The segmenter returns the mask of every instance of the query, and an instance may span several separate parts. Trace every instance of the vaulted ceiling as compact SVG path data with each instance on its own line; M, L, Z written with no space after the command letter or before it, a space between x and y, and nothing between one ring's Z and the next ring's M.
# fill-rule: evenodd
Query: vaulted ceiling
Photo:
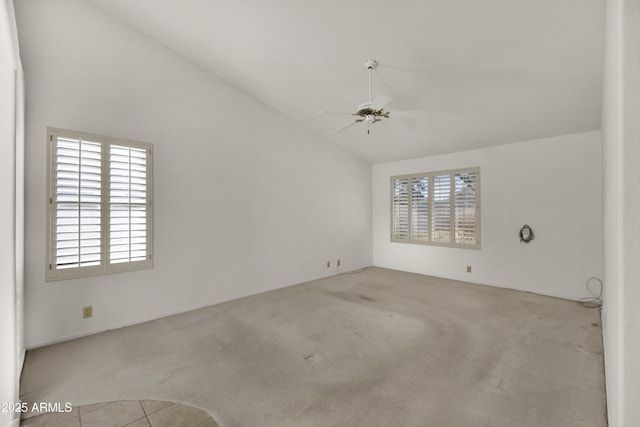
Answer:
M94 4L250 94L338 146L376 163L600 129L601 113L605 0L395 0L391 1L371 0L250 0L232 1L210 0L91 0ZM373 92L393 96L387 110L427 110L411 119L392 117L374 125L369 135L360 124L332 136L331 131L351 120L350 116L318 116L318 110L354 112L368 97L368 74L363 62L369 58L378 60Z

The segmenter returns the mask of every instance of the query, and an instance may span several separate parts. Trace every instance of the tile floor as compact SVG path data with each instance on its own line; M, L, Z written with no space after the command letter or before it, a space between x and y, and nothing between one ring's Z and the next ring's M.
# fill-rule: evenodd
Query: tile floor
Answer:
M104 427L174 427L178 426L193 427L220 427L207 412L187 405L163 401L135 400L101 403L76 407L69 413L49 413L23 420L20 426L27 427L83 427L87 426Z

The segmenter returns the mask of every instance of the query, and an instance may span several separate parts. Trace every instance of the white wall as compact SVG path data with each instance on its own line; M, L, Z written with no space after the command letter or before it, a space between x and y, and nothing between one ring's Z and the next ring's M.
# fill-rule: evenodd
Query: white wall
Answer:
M22 234L23 220L22 216L23 194L21 173L22 169L23 132L21 128L23 115L22 92L22 79L12 1L4 0L0 4L0 94L0 151L0 234L0 403L9 404L18 402L19 392L19 374L22 351L22 270ZM0 427L17 426L19 423L19 413L10 412L12 406L4 407L0 411Z
M606 388L609 425L613 427L622 427L623 406L622 391L624 379L622 361L622 290L621 281L623 261L622 240L622 230L623 222L621 202L621 194L623 187L621 148L622 118L620 108L621 92L619 86L621 82L621 47L618 40L621 30L622 0L609 0L607 4L607 12L602 131L603 135L603 188L604 254L603 271L605 285L603 295L602 319L603 323L603 341L605 357Z
M368 164L337 149L266 106L87 3L79 0L21 0L15 4L27 87L26 218L26 342L29 347L150 319L333 274L335 260L341 258L343 271L371 265L371 170ZM154 270L48 283L44 282L45 254L45 127L57 127L154 143ZM81 307L92 304L94 318L82 320ZM331 270L324 264L331 259Z
M597 131L499 146L445 155L373 165L373 263L377 266L533 292L541 294L573 299L585 296L585 282L591 276L602 276L601 151L601 133ZM390 242L390 176L468 167L481 167L481 250L451 248ZM537 238L528 244L519 242L519 230L525 223L531 226ZM466 273L466 265L472 265L472 273Z
M603 119L604 209L604 294L603 325L609 425L619 427L634 427L640 425L640 342L638 338L640 329L640 263L637 258L640 251L640 114L640 78L640 0L608 0L607 5L607 19Z

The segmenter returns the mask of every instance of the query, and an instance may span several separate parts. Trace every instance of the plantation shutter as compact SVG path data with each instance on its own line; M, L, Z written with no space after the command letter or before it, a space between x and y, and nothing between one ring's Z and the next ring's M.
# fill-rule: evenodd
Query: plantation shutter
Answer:
M476 168L431 172L391 177L391 240L404 243L412 243L480 249L480 194L479 190L480 168Z
M409 239L409 178L392 179L392 216L393 220L392 229L392 239Z
M54 214L52 220L52 236L55 253L52 262L56 270L100 266L102 261L101 240L101 174L102 162L100 142L80 139L67 138L55 135L54 147L55 165L54 189L50 202Z
M477 196L476 192L477 172L472 172L458 173L454 174L455 188L455 243L475 245L477 241L476 213L477 207Z
M152 264L152 144L98 136L85 133L48 128L47 260L46 281L56 280L151 268Z
M432 217L432 241L446 243L451 242L451 175L437 175L433 176L433 194Z
M109 263L114 264L147 260L147 150L135 147L110 144L109 156Z
M412 189L411 196L411 238L415 240L429 241L429 176L422 176L420 177L413 177L411 180Z

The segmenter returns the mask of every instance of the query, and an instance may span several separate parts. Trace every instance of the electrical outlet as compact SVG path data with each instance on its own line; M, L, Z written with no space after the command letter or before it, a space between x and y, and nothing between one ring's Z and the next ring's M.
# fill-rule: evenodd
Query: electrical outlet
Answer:
M328 268L330 268L330 261L327 261L326 266Z
M87 306L83 307L83 318L91 318L92 316L92 306Z
M337 261L337 266L339 267L341 265L341 261L339 258Z
M471 273L472 272L472 268L471 266L467 266L467 273Z

